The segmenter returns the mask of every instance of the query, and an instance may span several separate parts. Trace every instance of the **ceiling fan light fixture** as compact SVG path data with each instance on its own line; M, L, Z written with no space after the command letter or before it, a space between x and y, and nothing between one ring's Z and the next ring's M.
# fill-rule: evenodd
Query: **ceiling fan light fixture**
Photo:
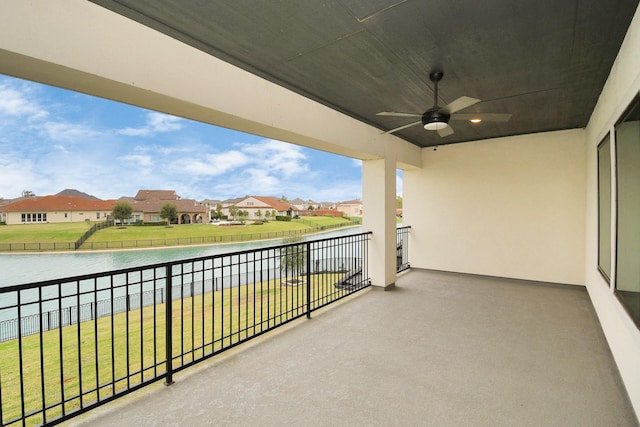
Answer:
M431 122L429 122L424 124L424 129L434 131L441 130L447 127L449 125L445 122L435 121Z
M448 126L448 122L450 118L450 115L439 112L439 106L438 109L433 109L428 111L423 114L422 118L422 122L424 129L434 131L438 131L444 129Z

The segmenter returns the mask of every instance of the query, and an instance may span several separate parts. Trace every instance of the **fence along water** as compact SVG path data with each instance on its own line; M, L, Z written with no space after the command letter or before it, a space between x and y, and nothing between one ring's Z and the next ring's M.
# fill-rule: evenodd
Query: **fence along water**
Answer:
M163 304L167 294L164 289L146 291L119 296L113 298L86 302L79 305L71 305L60 308L55 307L41 313L29 314L23 314L18 320L17 309L13 311L13 319L0 321L0 342L11 340L20 336L26 336L94 319L141 308L157 303ZM185 295L192 297L203 292L217 291L224 287L241 286L257 279L255 272L249 272L241 276L212 277L204 281L191 282L173 286L172 295L176 296ZM313 260L310 268L312 274L318 274L337 267L337 272L346 272L350 270L357 272L361 262L359 258L349 259L342 259L337 258L328 260ZM261 276L277 277L278 271L275 267L260 271ZM224 258L218 256L218 261ZM10 313L8 309L4 311Z
M0 312L9 311L16 316L17 337L0 344L0 425L55 424L155 381L172 382L173 373L302 316L310 316L313 311L370 285L368 273L368 244L370 232L340 237L166 263L32 284L0 288ZM37 331L29 336L22 320L28 318L37 325Z
M360 225L358 221L352 221L348 223L318 226L312 222L303 220L295 220L309 226L307 229L272 232L262 232L226 235L212 236L202 236L179 238L145 239L108 241L89 241L89 237L98 230L112 226L112 221L96 224L75 242L32 242L0 243L0 252L32 252L86 249L90 250L113 249L171 246L224 243L274 239L299 236L307 234Z

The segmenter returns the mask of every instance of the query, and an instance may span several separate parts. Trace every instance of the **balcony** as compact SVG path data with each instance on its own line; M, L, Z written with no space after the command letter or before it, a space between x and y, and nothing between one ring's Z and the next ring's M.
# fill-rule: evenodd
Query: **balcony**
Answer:
M142 391L75 419L86 425L279 425L284 424L325 425L578 425L583 426L638 425L585 288L412 269L398 278L396 288L389 293L368 289L315 313L311 320L301 319L208 362L177 374L170 388L157 383Z

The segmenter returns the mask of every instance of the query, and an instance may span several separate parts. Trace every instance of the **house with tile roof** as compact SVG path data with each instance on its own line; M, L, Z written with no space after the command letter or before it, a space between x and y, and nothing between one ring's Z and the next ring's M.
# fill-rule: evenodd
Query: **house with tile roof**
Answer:
M172 190L139 190L134 198L136 201L155 200L169 200L173 201L176 200L180 200L180 196L177 195L176 191Z
M270 212L270 217L281 216L295 216L299 209L289 203L273 197L261 196L249 196L239 200L235 204L225 206L221 209L224 215L231 216L230 211L233 206L249 213L246 219L266 219L266 211Z
M208 208L195 200L191 199L182 199L174 190L139 190L134 198L128 198L124 197L118 200L131 204L133 208L131 222L160 222L165 221L159 216L163 205L170 203L176 206L178 218L174 223L181 224L200 223L208 221Z
M361 200L357 199L354 200L344 201L337 204L336 209L344 214L344 216L351 217L355 217L362 216L363 212L363 205Z
M0 207L0 221L4 222L9 225L15 224L56 223L91 221L105 221L111 214L116 200L93 200L77 196L51 195L50 196L30 197Z

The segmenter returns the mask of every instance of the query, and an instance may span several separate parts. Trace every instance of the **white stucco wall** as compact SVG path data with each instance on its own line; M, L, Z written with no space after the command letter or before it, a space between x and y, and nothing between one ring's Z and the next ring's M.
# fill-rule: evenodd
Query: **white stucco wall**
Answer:
M616 221L615 204L616 206L615 172L613 176L612 231L612 282L611 287L597 270L598 250L598 193L597 146L607 132L613 131L614 126L628 106L640 91L640 16L637 10L634 18L586 129L587 151L586 242L585 281L592 301L632 403L637 414L640 414L640 330L631 320L614 294L615 274L615 256L616 242L615 237ZM615 138L612 137L612 157L615 157Z
M404 212L403 223L412 226L410 242L411 267L571 284L584 284L584 240L585 164L584 130L569 130L443 146L436 150L424 149L422 153L423 169L405 171L403 188Z

